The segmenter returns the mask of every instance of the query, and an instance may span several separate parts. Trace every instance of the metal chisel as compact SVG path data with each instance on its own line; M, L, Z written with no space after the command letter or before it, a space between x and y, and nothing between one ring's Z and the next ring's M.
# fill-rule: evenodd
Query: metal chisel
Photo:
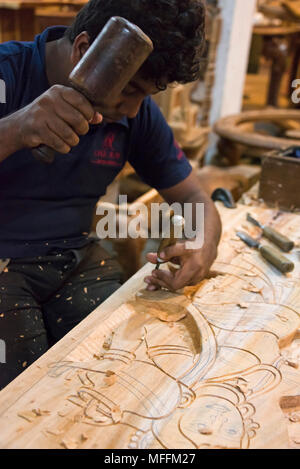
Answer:
M247 221L248 221L254 225L259 227L262 231L264 236L279 247L279 248L285 252L287 252L291 251L294 247L294 242L274 229L268 226L263 225L252 217L250 214L247 214Z
M290 272L294 270L294 263L284 256L276 249L270 246L260 244L257 240L251 237L247 234L243 232L236 232L237 236L246 244L250 247L258 249L263 258L264 258L281 272L286 273Z

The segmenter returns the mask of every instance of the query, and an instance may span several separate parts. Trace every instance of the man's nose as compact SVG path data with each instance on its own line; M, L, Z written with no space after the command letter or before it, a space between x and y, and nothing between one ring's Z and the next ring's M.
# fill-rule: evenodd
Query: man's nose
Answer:
M120 104L119 109L120 112L125 115L129 118L135 118L139 111L141 105L143 101L144 97L128 97Z

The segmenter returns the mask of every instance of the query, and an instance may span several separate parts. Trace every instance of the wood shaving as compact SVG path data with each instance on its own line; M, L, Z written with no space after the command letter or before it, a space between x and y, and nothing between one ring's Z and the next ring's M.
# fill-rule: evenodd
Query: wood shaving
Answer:
M78 414L73 417L73 422L78 423L82 421L83 417L83 416L82 414Z
M108 337L107 337L103 343L102 348L106 350L109 350L111 346L112 342L112 335Z
M242 254L244 252L244 248L234 248L234 251L238 254Z
M300 413L295 412L289 415L289 420L294 423L300 422Z
M262 292L263 288L260 288L260 289L254 285L250 284L249 285L242 287L242 289L253 293L262 294Z
M57 412L58 416L62 417L66 417L70 412L70 410L62 410Z
M183 293L188 299L193 300L194 297L197 293L200 287L200 284L199 284L195 286L189 286L185 287Z
M280 405L281 409L295 409L300 407L300 395L297 395L293 396L284 396L280 398Z
M24 412L19 412L17 415L22 418L28 421L28 422L32 422L37 417L35 413L31 411L22 411Z
M62 434L63 432L61 430L53 429L46 429L45 431L49 434L54 436L58 436Z
M109 371L106 371L104 379L104 384L105 382L106 386L110 386L116 383L117 376L113 371L107 370Z
M227 275L226 272L224 272L216 270L210 270L208 274L207 275L207 279L215 279L220 276L224 277L225 276Z
M39 409L32 409L32 412L37 416L50 415L51 413L50 411L46 410L42 410L38 408Z
M78 447L78 443L73 439L65 437L61 442L61 444L64 448L69 449L76 449Z
M208 428L207 429L205 428L203 429L199 429L199 433L203 435L211 435L213 433L212 429Z
M299 365L297 362L289 360L287 360L286 359L285 364L293 368L298 369Z
M122 417L122 413L121 408L117 405L111 409L111 416L114 423L119 423L121 421Z

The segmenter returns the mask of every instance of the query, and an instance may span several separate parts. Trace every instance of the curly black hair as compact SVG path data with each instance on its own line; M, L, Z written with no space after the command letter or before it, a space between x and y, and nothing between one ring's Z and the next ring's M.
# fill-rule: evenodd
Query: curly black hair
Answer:
M206 45L205 36L205 7L202 0L90 0L78 13L73 23L66 31L65 35L72 43L82 31L88 31L91 44L109 19L113 16L120 16L125 18L140 27L151 39L154 45L154 50L141 68L142 77L154 81L161 90L165 88L165 82L172 83L176 82L183 84L197 80L201 74L201 59Z

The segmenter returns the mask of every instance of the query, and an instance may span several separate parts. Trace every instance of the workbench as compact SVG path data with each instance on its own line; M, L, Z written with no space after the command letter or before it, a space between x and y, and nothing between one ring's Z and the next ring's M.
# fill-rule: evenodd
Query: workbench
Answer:
M144 267L66 336L4 389L0 394L0 448L102 448L106 449L127 448L175 449L216 448L300 448L300 333L300 264L299 260L300 214L280 212L266 208L251 193L235 210L216 203L223 222L223 233L217 260L212 267L210 277L195 288L187 288L177 293L161 292L145 293L143 279L154 267L148 264ZM238 228L257 236L259 229L246 222L247 211L263 223L270 224L297 242L295 249L287 256L295 262L295 270L284 276L260 257L258 252L247 247L235 236Z

